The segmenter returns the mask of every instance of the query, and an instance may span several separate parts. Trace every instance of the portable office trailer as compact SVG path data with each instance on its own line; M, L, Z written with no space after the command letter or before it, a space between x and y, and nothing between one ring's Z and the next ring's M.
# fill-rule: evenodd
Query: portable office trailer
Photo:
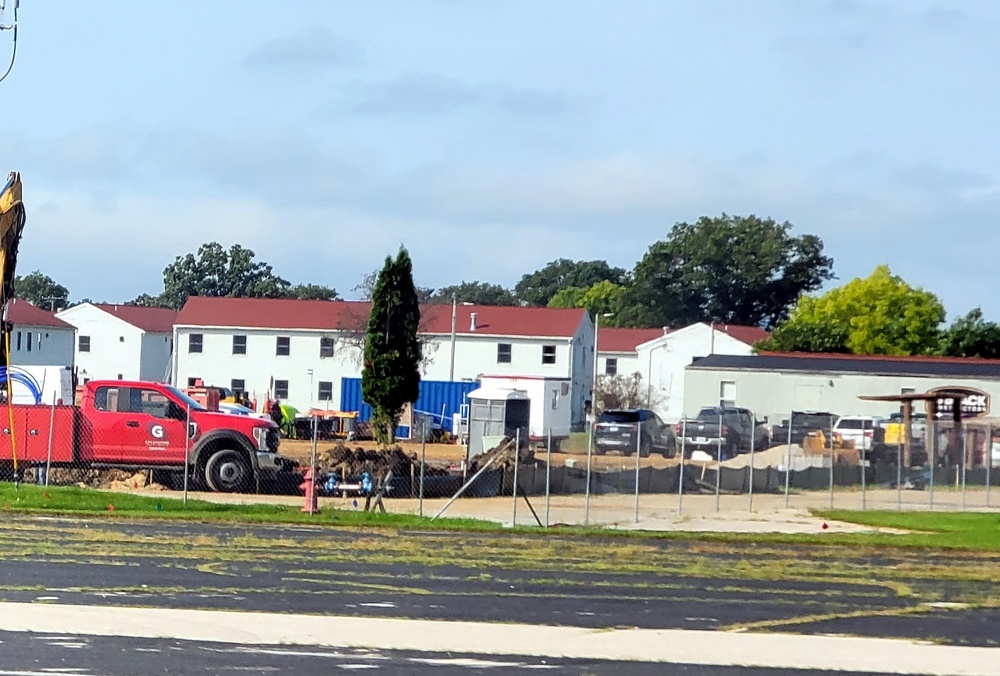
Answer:
M530 400L527 394L519 390L488 387L482 387L467 394L470 401L468 458L473 458L499 445L505 437L516 437L519 432L522 445L527 444L530 409Z
M519 390L527 394L530 401L530 415L528 436L531 442L544 442L551 434L554 445L569 437L572 419L572 381L568 378L485 376L483 376L480 381L484 387Z

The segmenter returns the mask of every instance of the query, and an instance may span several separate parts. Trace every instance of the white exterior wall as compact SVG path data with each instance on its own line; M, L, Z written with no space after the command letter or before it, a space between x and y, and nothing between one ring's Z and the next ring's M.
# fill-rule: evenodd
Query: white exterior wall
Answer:
M636 373L640 373L645 381L647 375L640 370L640 362L638 352L607 352L600 349L600 345L598 345L599 355L598 375L603 376L607 374L607 361L609 358L617 360L617 374L623 376L630 376Z
M332 382L332 399L328 406L333 411L340 407L341 377L360 377L360 365L357 360L358 350L338 340L334 333L312 330L290 330L175 327L173 385L186 387L190 378L201 378L206 385L230 387L233 379L244 379L247 392L256 397L260 408L270 387L271 380L287 380L289 385L288 397L282 401L304 412L312 406L326 407L327 403L318 401L319 382ZM335 338L334 357L320 359L320 343L323 336ZM247 335L247 354L233 355L233 335ZM276 356L277 336L288 336L290 340L290 355ZM190 334L202 334L202 353L189 353ZM311 379L309 369L314 370Z
M76 342L74 349L78 379L81 384L87 380L120 378L134 380L141 379L140 371L143 331L119 318L89 304L82 304L58 313L56 317L76 327ZM90 352L79 351L79 337L90 337Z
M496 377L488 376L483 379L481 385L483 389L513 389L525 392L531 400L530 410L529 433L532 440L537 441L547 440L549 433L556 440L568 437L571 431L572 403L571 383L566 378ZM563 392L564 386L570 391L564 397Z
M11 337L11 364L16 366L45 365L65 366L74 367L74 353L75 331L71 328L61 328L46 326L14 325ZM29 332L31 336L31 351L27 349Z
M201 378L206 385L230 387L232 379L244 379L248 392L255 393L260 404L268 389L271 378L290 381L287 403L303 411L312 405L325 406L326 402L318 402L319 381L333 382L333 395L329 405L331 409L340 409L341 378L360 378L361 368L358 350L337 338L338 333L313 330L288 330L187 327L177 326L175 330L174 364L171 371L173 384L185 388L190 378ZM585 318L573 338L507 338L498 336L457 334L455 344L455 380L474 380L484 375L539 376L571 379L574 424L582 424L584 401L590 397L593 350L593 325ZM422 374L423 379L445 381L449 380L451 336L431 335L424 337L426 364ZM247 355L232 355L232 335L247 335ZM334 357L321 359L319 353L322 336L335 338ZM291 337L290 356L276 357L276 339L279 335ZM497 364L497 346L501 343L512 344L511 363ZM542 364L542 345L556 345L556 364ZM203 352L189 353L189 335L203 334ZM308 368L314 371L311 389Z
M666 421L671 422L679 420L689 408L686 404L685 371L694 359L714 354L731 355L748 355L752 353L751 346L735 339L726 333L715 330L714 346L712 338L713 329L709 325L697 323L637 347L638 369L650 391L653 402L652 409Z
M864 401L859 399L859 395L881 395L900 394L906 387L920 394L935 387L958 385L981 389L991 395L991 406L995 415L1000 405L1000 381L957 377L935 377L834 373L783 372L743 369L719 369L692 367L687 369L685 388L685 415L694 415L701 407L718 405L723 381L735 383L735 401L737 406L749 408L760 417L769 417L775 424L794 411L812 410L828 412L838 415L886 416L899 410L899 403ZM915 404L914 412L923 412L922 404Z
M158 333L144 332L141 339L139 375L140 380L162 382L166 380L168 375L168 368L172 354L172 343L173 337L171 333Z

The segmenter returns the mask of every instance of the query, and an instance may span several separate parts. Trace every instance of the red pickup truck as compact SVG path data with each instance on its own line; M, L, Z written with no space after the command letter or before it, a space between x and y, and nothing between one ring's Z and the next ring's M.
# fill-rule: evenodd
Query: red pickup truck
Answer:
M50 440L52 466L82 468L154 468L161 477L183 479L183 470L190 471L191 487L205 487L216 492L240 492L259 488L263 483L280 479L280 474L293 471L297 463L277 453L280 439L277 427L271 421L209 411L178 389L159 383L110 380L88 382L84 387L81 406L13 405L14 423L11 430L6 406L0 405L0 464L10 469L15 456L21 465L44 465L49 459ZM184 430L189 410L191 427Z

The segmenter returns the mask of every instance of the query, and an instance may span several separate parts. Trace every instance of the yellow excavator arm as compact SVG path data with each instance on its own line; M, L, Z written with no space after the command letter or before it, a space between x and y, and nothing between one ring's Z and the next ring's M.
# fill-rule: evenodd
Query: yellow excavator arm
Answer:
M3 314L0 336L0 365L6 366L8 362L9 336L11 328L6 316L7 306L14 296L14 282L17 251L25 222L25 212L22 200L22 185L19 172L11 172L0 195L0 310Z

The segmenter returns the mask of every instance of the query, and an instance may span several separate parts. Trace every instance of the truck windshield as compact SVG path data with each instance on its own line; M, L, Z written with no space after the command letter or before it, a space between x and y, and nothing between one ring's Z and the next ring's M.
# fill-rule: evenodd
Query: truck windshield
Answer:
M201 404L183 392L173 387L168 387L167 390L181 402L187 405L192 410L202 411L206 410Z

